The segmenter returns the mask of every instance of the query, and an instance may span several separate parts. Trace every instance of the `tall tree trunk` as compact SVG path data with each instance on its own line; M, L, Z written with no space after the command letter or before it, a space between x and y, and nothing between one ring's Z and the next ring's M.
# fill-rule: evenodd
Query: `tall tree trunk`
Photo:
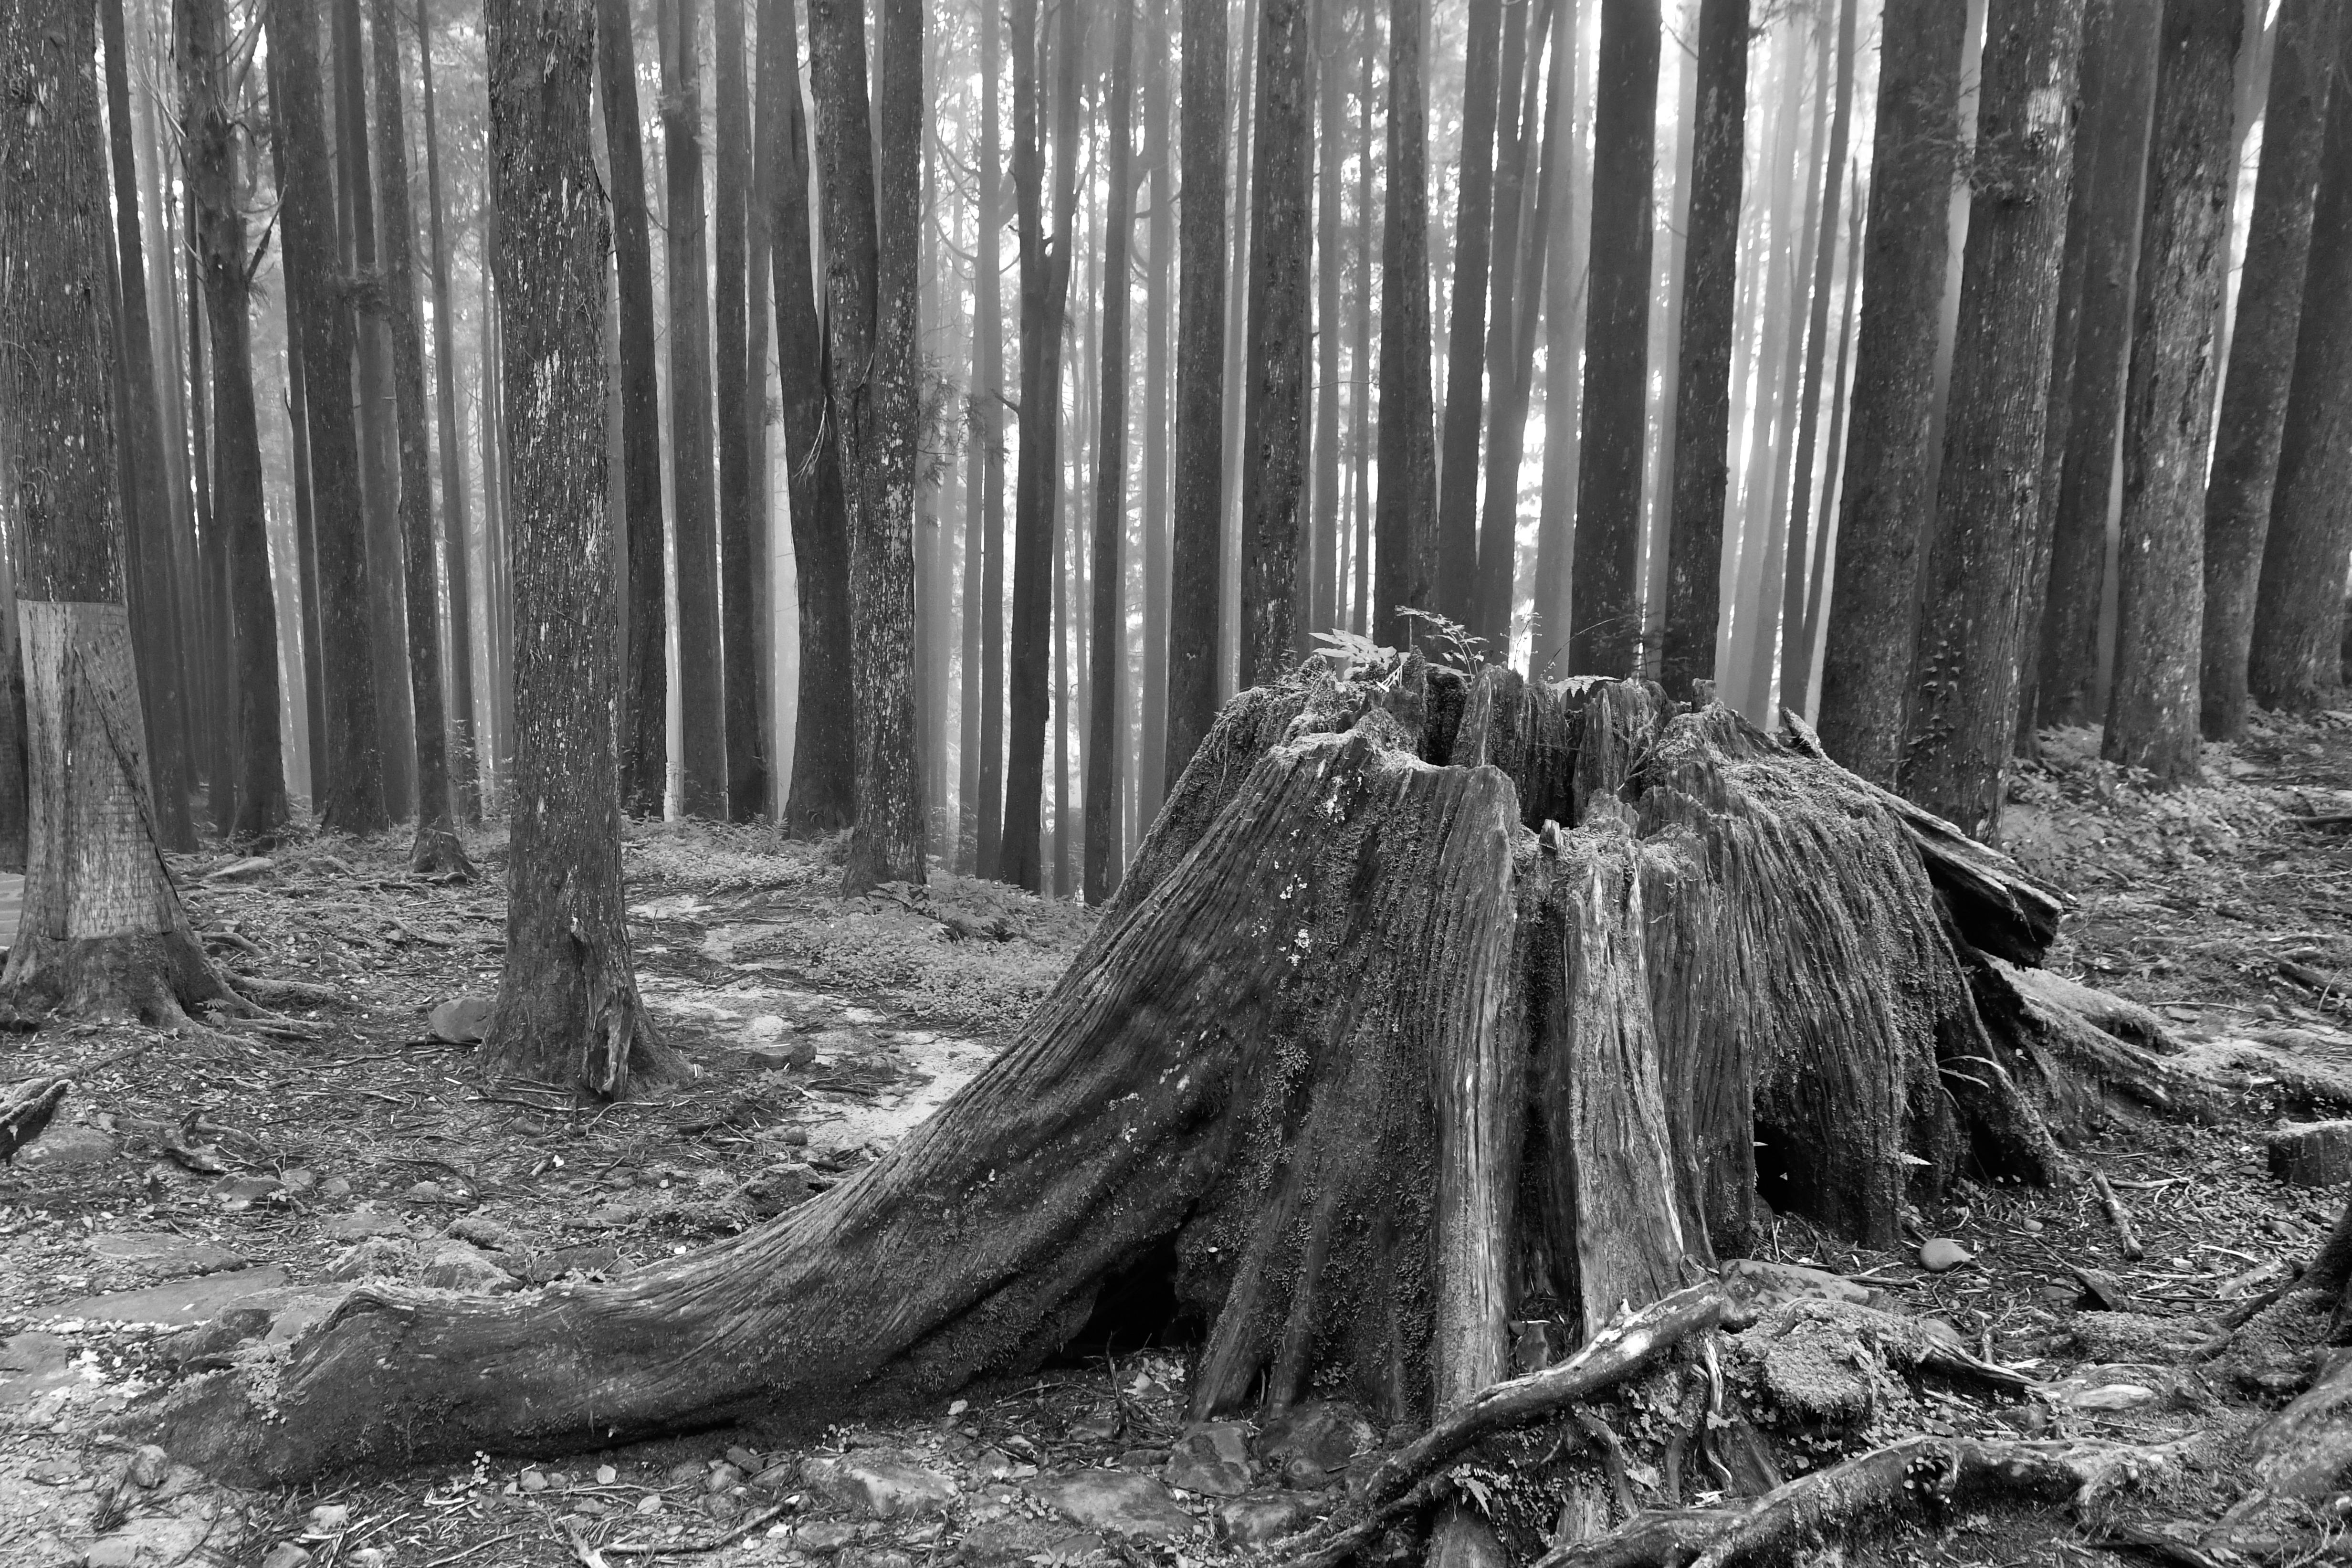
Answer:
M2344 7L2314 0L2286 0L2281 8L2268 91L2263 147L2204 514L2204 591L2200 693L2202 734L2209 740L2235 740L2242 731L2248 706L2247 663L2253 634L2252 617L2273 501L2310 249L2311 228Z
M1932 542L1928 552L1900 777L1906 796L1985 840L1998 832L2005 767L2012 749L2017 682L2024 626L2023 592L2041 517L2038 495L2074 123L2084 0L1994 0L1989 18L1974 159L1981 174L1971 204Z
M1099 387L1099 436L1095 456L1096 491L1093 542L1090 741L1087 756L1084 896L1089 907L1108 901L1123 869L1121 763L1126 739L1118 697L1125 639L1121 546L1125 531L1129 274L1133 197L1131 110L1134 92L1134 0L1113 0L1108 157L1108 200L1104 250Z
M1683 309L1675 408L1675 457L1667 548L1669 578L1659 678L1671 699L1689 701L1693 680L1715 681L1725 513L1728 499L1731 375L1747 102L1748 0L1701 0L1696 37L1697 119L1685 132L1692 138L1691 203L1685 250Z
M510 769L514 747L510 575L509 529L510 481L502 385L497 368L502 362L501 309L492 267L485 266L478 272L481 378L480 436L483 466L485 580L483 589L489 699L488 705L491 742L488 753L503 805L511 784ZM491 256L497 248L498 216L485 179L481 214L481 255Z
M1173 289L1179 188L1171 128L1170 0L1153 0L1148 47L1145 159L1151 181L1146 302L1145 404L1142 429L1142 667L1135 787L1139 824L1146 828L1158 816L1167 782L1171 637L1170 459L1172 443L1170 378L1174 321Z
M1515 570L1519 440L1511 422L1517 392L1513 374L1522 284L1519 251L1532 138L1521 121L1533 112L1549 7L1529 26L1534 1L1507 6L1499 69L1489 280L1490 305L1486 360L1490 389L1486 407L1486 489L1477 523L1476 572L1466 624L1494 661L1508 663Z
M2233 78L2242 22L2242 0L2166 0L2159 43L2158 81L2124 431L2124 481L2115 677L2102 751L2105 759L2147 770L2161 784L2192 782L2200 776L2199 661L2201 644L2202 523L2197 506L2210 446L2216 369L2211 334L2225 279L2234 170L2231 163Z
M1855 0L1841 0L1836 48L1836 80L1826 157L1820 163L1821 194L1804 371L1800 387L1796 466L1786 517L1787 549L1780 615L1780 703L1801 716L1809 707L1811 647L1804 622L1810 560L1806 547L1811 508L1815 445L1848 142L1854 47ZM1815 537L1811 543L1814 552L1826 549L1826 538Z
M2157 64L2156 49L2160 4L2111 5L2098 67L2097 97L2085 96L2083 134L2096 136L2098 145L2087 168L2092 184L2072 206L2084 226L2073 360L2064 388L2069 407L2052 518L2050 556L2040 616L2034 719L2042 726L2098 723L2106 710L2100 682L2099 640L2108 552L2108 524L2117 470L2116 449L2132 327L2139 232Z
M251 373L247 252L237 190L237 104L225 73L228 30L220 0L179 0L175 6L183 99L183 159L194 216L192 260L201 274L213 348L211 439L216 468L215 507L227 580L234 666L236 811L228 826L231 837L268 846L288 819L278 723L277 622L268 557L257 421Z
M657 819L663 813L667 756L667 622L658 382L647 205L629 0L598 0L601 93L605 146L612 172L614 235L618 289L623 531L626 540L626 630L619 736L623 808L635 816Z
M767 763L761 748L757 680L758 647L752 587L765 563L759 547L757 488L765 479L753 466L753 433L762 420L763 393L750 378L747 224L752 139L744 42L744 0L714 0L716 92L715 226L716 289L714 371L717 411L719 567L723 584L720 627L726 816L736 823L756 820L767 792Z
M321 650L315 510L303 371L296 337L289 322L284 369L289 419L299 625L301 637L308 797L314 814L320 810L331 763L326 754L325 689ZM273 144L281 141L273 123ZM270 71L274 80L278 69L273 59ZM286 189L281 174L278 188Z
M415 737L406 640L404 559L397 509L396 419L389 344L380 290L369 289L356 300L355 345L359 405L356 415L361 489L366 529L369 643L382 737L383 791L389 818L404 821L416 805ZM345 215L344 258L357 276L373 279L380 267L359 0L331 0L335 80L333 143L340 163L337 189Z
M1312 564L1305 615L1295 628L1293 656L1303 658L1313 649L1312 637L1344 623L1338 612L1341 486L1340 413L1341 301L1346 268L1341 248L1345 78L1339 68L1341 0L1318 0L1315 14L1316 50L1323 67L1318 81L1318 141L1317 170L1315 264L1317 340L1314 504L1310 538Z
M1478 447L1484 410L1485 344L1495 196L1494 178L1505 5L1502 0L1468 0L1460 148L1442 448L1437 478L1435 610L1465 626L1473 619L1479 542L1477 535ZM1515 22L1523 15L1525 6L1511 7Z
M681 810L689 816L723 820L728 815L725 701L713 463L710 290L701 126L697 0L658 0L665 9L661 112L667 186L667 271L671 363L671 461L683 779Z
M853 674L863 698L857 708L857 814L845 868L844 890L855 893L884 881L925 882L927 815L918 745L915 563L915 498L922 414L917 355L922 156L928 117L922 76L924 24L921 0L883 0L879 66L882 110L875 193L877 247L872 381L857 402L864 505L852 510Z
M1372 637L1382 645L1402 647L1412 641L1416 626L1403 612L1439 609L1437 489L1430 362L1432 324L1429 299L1427 237L1427 141L1421 55L1425 0L1391 0L1386 179L1381 245L1377 534Z
M183 853L197 847L187 800L188 750L180 645L175 627L172 575L173 507L165 488L168 470L162 447L144 250L141 230L122 0L101 0L99 12L106 59L107 111L119 267L124 395L121 438L124 512L128 553L127 603L131 605L154 786L157 841L166 849ZM16 660L13 640L4 663Z
M1370 410L1376 393L1370 334L1374 311L1373 174L1375 159L1372 123L1374 55L1380 31L1377 23L1378 0L1360 0L1360 56L1358 80L1358 186L1354 229L1355 279L1349 401L1353 545L1349 564L1352 589L1343 581L1342 593L1352 593L1344 624L1359 636L1370 632L1371 499L1370 489L1372 431Z
M1275 684L1293 663L1301 537L1307 505L1308 352L1312 328L1313 75L1309 61L1307 0L1262 0L1255 164L1253 172L1244 503L1248 548L1243 586L1240 680L1244 686Z
M1589 250L1589 205L1576 196L1578 175L1584 163L1580 78L1583 26L1580 15L1572 13L1563 22L1555 69L1562 78L1562 119L1549 129L1547 160L1559 163L1559 186L1551 206L1555 258L1546 274L1544 310L1547 342L1544 385L1544 440L1536 567L1531 603L1533 623L1529 670L1538 679L1564 675L1570 627L1570 574L1579 452L1579 409L1585 324L1583 303Z
M617 602L607 508L604 321L609 237L593 157L591 83L594 68L594 0L488 0L489 187L500 221L491 259L506 315L499 374L511 408L515 594L527 606L514 641L516 722L506 951L497 1005L482 1047L484 1070L562 1085L577 1094L614 1100L671 1065L654 1037L636 993L623 898L615 712L618 683Z
M205 750L212 832L226 839L235 827L237 745L233 631L229 617L227 562L218 515L214 509L211 375L207 373L207 313L202 295L202 268L195 263L196 199L193 186L182 183L184 222L173 239L173 254L186 258L184 321L187 345L188 420L185 428L194 485L201 658L206 701Z
M331 763L315 807L324 826L356 835L388 826L373 649L373 623L360 452L351 395L355 331L352 303L338 268L334 182L320 87L315 14L310 7L288 5L268 11L269 58L278 63L273 116L283 128L287 171L280 206L289 331L297 344L304 383L325 697L325 729L316 746Z
M1898 772L1916 616L1916 598L1936 485L1937 453L1931 443L1938 325L1947 279L1951 196L1959 137L1957 100L1967 15L1958 5L1918 5L1889 12L1882 48L1864 255L1860 259L1864 289L1819 711L1821 739L1830 755L1873 784L1892 784Z
M400 481L398 516L404 547L408 663L415 724L417 826L409 858L410 868L420 873L470 875L472 868L456 835L441 667L441 647L421 327L416 295L413 220L402 98L404 89L394 0L372 0L376 77L377 165L383 175L384 314L392 343Z
M460 824L478 823L481 814L478 749L476 737L471 620L472 583L465 477L457 407L453 306L450 292L427 0L417 0L417 36L422 88L434 310L436 390L443 515L443 564L448 584L448 763L454 807ZM641 259L643 240L643 189L641 174L636 183ZM633 109L629 131L634 153L635 130ZM616 212L625 197L615 193Z
M0 118L0 492L8 496L25 685L27 837L23 911L0 978L0 1005L21 1026L50 1014L179 1026L197 1005L245 1010L214 969L191 929L150 827L152 813L125 580L126 544L109 383L118 361L114 301L108 298L107 147L101 128L94 7L85 0L26 0L0 13L0 101L18 108Z
M1254 113L1257 79L1255 47L1264 0L1244 0L1239 37L1231 41L1233 69L1239 72L1238 92L1234 96L1230 141L1234 150L1227 199L1228 238L1223 337L1223 422L1219 515L1217 690L1220 702L1234 694L1240 669L1241 579L1247 548L1243 498L1244 474L1247 316L1250 302L1247 268L1251 243Z
M978 167L979 276L976 295L980 339L976 360L980 373L978 438L986 466L982 489L984 558L982 588L982 710L976 875L992 879L1002 876L1001 843L1004 812L1003 784L1005 696L1004 606L1006 536L1004 524L1003 320L1001 240L1003 232L1001 104L1001 7L992 0L980 0L982 140Z
M1585 355L1569 663L1576 673L1631 675L1642 662L1638 572L1653 233L1652 191L1661 22L1657 0L1603 0L1595 107L1592 244Z
M776 629L774 563L775 489L771 428L781 410L768 397L772 381L773 226L783 164L787 93L798 101L797 58L776 46L783 28L772 15L780 0L752 0L749 12L758 34L752 85L752 161L746 221L747 382L752 410L749 437L752 500L746 597L751 620L751 689L753 735L761 764L755 812L773 823L784 820L778 773L780 735L775 688Z
M824 365L824 331L817 314L811 211L812 149L798 82L788 89L773 225L772 266L779 366L795 368L780 378L790 515L796 579L799 662L793 766L783 816L794 837L815 837L847 827L855 817L856 687L850 672L849 527L839 445L829 429L827 380L811 368ZM778 0L769 12L785 60L797 58L791 0Z
M1225 310L1227 43L1225 0L1182 0L1181 104L1180 131L1181 268L1177 352L1171 563L1163 790L1171 792L1213 720L1217 707L1220 593L1219 573L1224 398L1223 337Z
M2341 645L2347 557L2352 557L2352 377L2344 374L2352 362L2352 90L2332 93L2275 494L2258 592L2248 679L2252 697L2265 707L2304 710L2335 701L2342 685ZM2352 66L2352 26L2338 41L2338 77Z

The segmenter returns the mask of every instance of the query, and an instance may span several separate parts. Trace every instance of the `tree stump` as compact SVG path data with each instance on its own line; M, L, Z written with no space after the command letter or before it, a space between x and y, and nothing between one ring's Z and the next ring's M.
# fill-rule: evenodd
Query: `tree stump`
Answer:
M1685 712L1641 683L1589 679L1529 686L1499 668L1467 677L1407 657L1339 670L1327 663L1231 703L1172 793L1104 921L1001 1058L878 1163L764 1228L617 1281L491 1300L362 1289L266 1373L223 1373L180 1386L144 1418L184 1459L251 1479L494 1449L582 1447L733 1421L802 1432L850 1414L935 1403L979 1376L1034 1369L1094 1321L1197 1343L1192 1415L1286 1405L1323 1376L1385 1420L1428 1423L1505 1373L1510 1323L1549 1317L1571 1345L1748 1247L1767 1197L1866 1243L1894 1244L1903 1204L1930 1200L1956 1169L2044 1180L2057 1174L2054 1137L1988 1033L1970 979L1982 948L2035 959L2063 899L1789 739L1769 737L1722 707Z

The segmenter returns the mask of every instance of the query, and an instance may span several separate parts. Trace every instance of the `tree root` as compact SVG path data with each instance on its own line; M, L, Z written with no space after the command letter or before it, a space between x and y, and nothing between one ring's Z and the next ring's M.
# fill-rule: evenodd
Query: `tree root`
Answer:
M1727 1301L1718 1285L1711 1282L1681 1289L1611 1325L1574 1357L1545 1370L1490 1385L1441 1418L1424 1435L1384 1460L1339 1509L1315 1528L1276 1544L1276 1555L1298 1568L1324 1568L1346 1560L1393 1521L1434 1499L1429 1485L1435 1471L1481 1439L1502 1430L1532 1423L1620 1383L1643 1369L1685 1339L1711 1331L1722 1319Z
M1929 1435L1904 1439L1784 1485L1742 1507L1711 1510L1675 1510L1641 1515L1608 1537L1561 1545L1538 1561L1543 1568L1731 1568L1735 1564L1784 1561L1831 1540L1846 1541L1865 1524L1927 1503L1942 1509L2003 1495L2088 1510L2109 1492L2173 1457L2169 1447L1984 1440Z

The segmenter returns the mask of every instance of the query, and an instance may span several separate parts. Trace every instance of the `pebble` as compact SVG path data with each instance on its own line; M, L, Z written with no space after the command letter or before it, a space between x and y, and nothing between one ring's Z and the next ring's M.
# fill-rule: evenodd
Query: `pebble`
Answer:
M615 1468L609 1465L599 1467L595 1473L596 1483L600 1485L613 1485L618 1480L618 1473Z
M349 1527L350 1510L347 1506L337 1504L323 1504L313 1508L309 1517L309 1528L316 1533L330 1534L340 1532Z
M1930 1272L1941 1273L1972 1261L1974 1256L1958 1242L1946 1238L1937 1238L1927 1241L1919 1247L1917 1256L1919 1264Z
M524 1492L538 1493L549 1489L550 1481L545 1474L536 1469L525 1469L520 1479L520 1487Z
M641 1498L636 1505L635 1511L642 1515L654 1515L662 1512L664 1506L664 1500L658 1493L648 1493Z
M2037 1219L2028 1217L2021 1222L2021 1229L2028 1234L2040 1234L2045 1229L2043 1223Z

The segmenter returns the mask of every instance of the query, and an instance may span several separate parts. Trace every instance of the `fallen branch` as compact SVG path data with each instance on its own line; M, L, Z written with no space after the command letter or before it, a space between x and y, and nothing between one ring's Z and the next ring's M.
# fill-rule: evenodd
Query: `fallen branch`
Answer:
M1345 1504L1315 1528L1276 1544L1276 1556L1300 1568L1324 1568L1342 1561L1390 1521L1433 1499L1420 1496L1437 1470L1479 1440L1503 1430L1529 1424L1612 1386L1643 1369L1682 1341L1714 1328L1722 1319L1727 1303L1719 1285L1711 1281L1675 1292L1614 1323L1570 1360L1542 1371L1491 1384L1439 1419L1423 1436L1385 1458Z
M2145 1256L2144 1249L2137 1237L2130 1211L2116 1194L2104 1173L2092 1171L2089 1177L2106 1215L2117 1233L2122 1252L2126 1259L2137 1261Z
M347 1001L349 994L334 987L299 981L268 978L235 973L224 976L243 998L257 1004L278 1004L297 1003L315 1006L334 1005Z
M1785 1484L1743 1507L1717 1510L1715 1521L1675 1510L1666 1524L1646 1513L1609 1536L1564 1545L1540 1559L1536 1568L1728 1568L1736 1564L1792 1558L1806 1543L1848 1540L1864 1524L1929 1501L1946 1508L2002 1494L2085 1509L2146 1465L2168 1460L2171 1448L2058 1442L1990 1441L1928 1435L1907 1438Z

